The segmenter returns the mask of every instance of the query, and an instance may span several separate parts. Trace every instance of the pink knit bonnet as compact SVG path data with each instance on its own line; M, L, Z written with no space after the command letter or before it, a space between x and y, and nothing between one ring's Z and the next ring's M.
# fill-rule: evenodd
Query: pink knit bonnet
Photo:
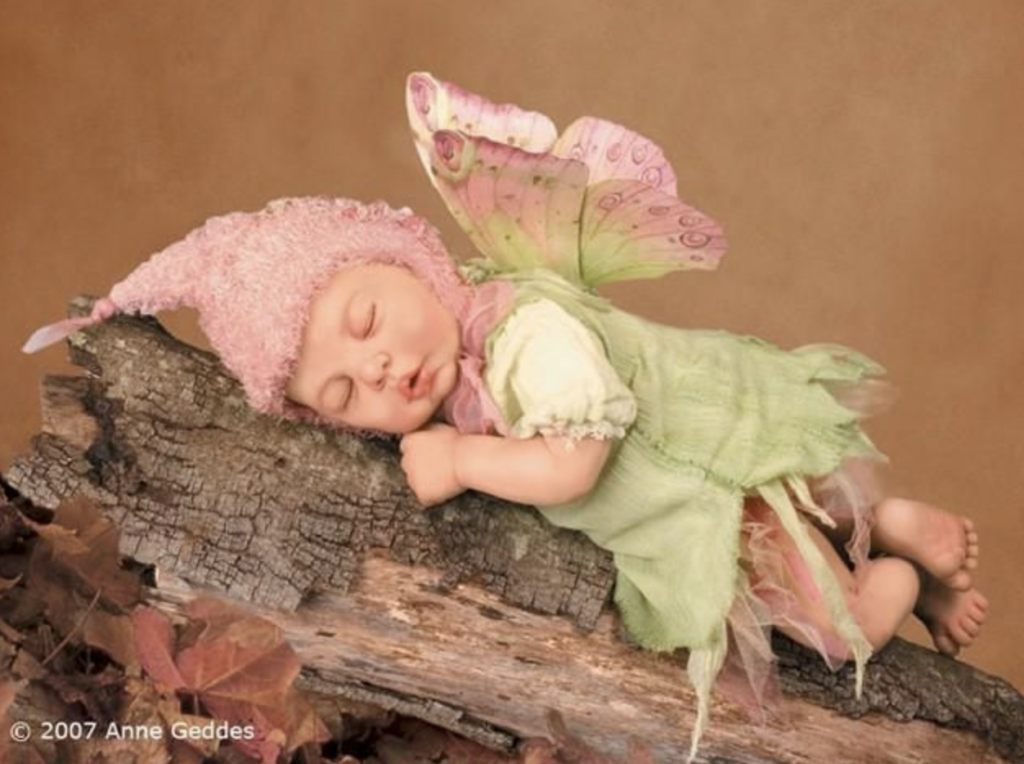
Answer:
M35 352L79 329L99 323L118 312L150 314L186 306L198 309L200 325L227 369L241 381L251 406L263 413L315 420L308 410L285 399L285 389L296 362L311 301L342 267L372 262L405 266L433 290L444 306L462 321L469 310L475 291L461 278L436 229L407 209L395 210L380 201L367 205L347 199L315 198L287 198L271 202L255 214L238 212L212 218L181 240L154 255L97 302L88 318L66 320L38 330L25 345L24 352Z

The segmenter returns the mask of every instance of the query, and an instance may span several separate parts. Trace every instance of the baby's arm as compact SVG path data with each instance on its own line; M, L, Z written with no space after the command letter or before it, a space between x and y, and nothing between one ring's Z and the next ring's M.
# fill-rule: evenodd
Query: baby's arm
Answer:
M610 453L611 440L585 438L571 443L567 437L537 436L524 440L484 435L459 435L454 447L454 467L458 481L462 486L491 494L512 501L540 506L565 503L585 496L593 488Z
M568 449L568 438L539 436L523 439L483 435L461 434L452 426L435 424L425 429L405 435L401 441L402 465L410 486L423 504L429 506L442 502L470 488L513 501L541 506L567 502L584 495L592 489L610 453L612 441L587 438L577 441Z
M637 415L637 405L631 390L620 379L599 336L553 301L540 299L518 308L493 341L485 376L488 392L508 420L509 437L462 434L442 424L405 436L402 446L402 465L413 489L424 504L438 503L469 487L510 500L542 506L567 503L591 492L611 452L611 438L622 438Z

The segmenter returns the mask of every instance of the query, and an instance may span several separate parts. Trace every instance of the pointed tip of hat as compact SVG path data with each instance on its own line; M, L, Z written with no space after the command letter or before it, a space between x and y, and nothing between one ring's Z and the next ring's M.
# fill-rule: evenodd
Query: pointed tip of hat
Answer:
M64 339L84 326L89 325L90 319L68 319L41 327L33 333L22 347L22 353L33 354Z
M108 298L101 298L95 302L89 316L77 318L67 319L41 327L35 331L21 348L22 352L26 354L33 354L62 340L79 330L96 324L109 318L117 312L116 305Z

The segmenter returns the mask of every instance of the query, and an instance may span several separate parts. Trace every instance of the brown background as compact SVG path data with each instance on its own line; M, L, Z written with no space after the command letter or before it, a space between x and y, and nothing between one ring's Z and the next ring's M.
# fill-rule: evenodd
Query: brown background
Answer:
M1024 539L1024 450L1021 446L1024 301L1024 7L1017 0L850 2L828 0L724 2L197 2L0 2L0 284L0 465L5 465L38 427L37 385L40 374L66 370L62 349L27 358L17 350L33 328L62 316L67 299L78 292L103 293L138 263L215 213L254 209L279 196L329 194L408 205L437 222L454 251L468 252L468 242L451 221L419 168L404 121L404 74L421 68L491 98L545 111L562 126L584 112L624 122L663 145L680 178L680 194L725 224L732 248L718 273L682 275L613 289L620 304L663 322L755 333L785 346L830 340L852 345L882 361L904 395L870 431L894 460L893 490L969 513L983 535L980 585L993 602L987 631L965 658L1024 687L1024 668L1019 639L1024 610L1018 566ZM191 315L173 315L170 328L194 342L199 336Z

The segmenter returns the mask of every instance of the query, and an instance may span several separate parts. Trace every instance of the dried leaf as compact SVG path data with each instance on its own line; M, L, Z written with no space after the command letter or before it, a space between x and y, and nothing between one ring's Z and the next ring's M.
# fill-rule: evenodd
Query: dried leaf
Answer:
M126 669L137 670L139 661L135 645L134 631L128 616L110 613L97 607L94 603L95 596L88 598L74 590L64 586L58 581L51 580L47 572L37 572L35 566L43 563L39 557L32 557L30 596L41 599L45 606L46 619L62 637L68 637L71 644L85 644L93 648L101 650Z
M306 698L298 689L291 687L282 699L274 705L254 707L254 717L259 728L280 730L283 734L280 744L288 750L313 742L322 742L330 738L330 733Z
M54 551L58 551L65 554L74 555L88 553L88 548L81 540L75 530L55 523L40 523L26 518L25 522L33 529L38 536L46 541Z
M88 739L77 741L74 747L77 761L89 764L171 764L173 761L165 738L155 739L150 736L141 736L137 738L108 738L100 734Z
M46 620L59 635L64 636L73 631L80 620L84 610L88 607L92 597L86 598L51 577L49 556L45 553L32 555L29 568L27 596L35 599L42 603Z
M162 714L166 720L169 729L177 725L179 729L198 730L215 725L217 722L208 717L182 713L168 707L163 709ZM194 751L202 754L204 758L212 757L216 755L221 743L219 739L213 735L205 736L197 731L194 735L179 733L177 739L191 747Z
M134 628L136 649L142 666L150 677L172 690L176 690L185 686L185 682L178 669L173 656L174 648L174 635L173 626L167 617L155 609L147 606L139 606L132 612L131 621Z
M136 649L134 631L130 617L125 615L115 615L99 610L93 610L84 620L82 638L85 643L104 652L128 671L137 672L139 665L139 657Z
M208 758L184 741L176 740L172 740L170 746L173 764L202 764Z
M275 751L272 747L268 747L264 752L247 753L234 746L228 746L221 749L216 760L218 764L276 764L279 751Z
M190 644L173 657L173 633L170 623L160 614L147 608L139 608L133 617L139 651L147 672L165 685L194 692L214 717L236 724L254 726L257 740L238 740L233 744L249 755L273 762L282 749L291 750L308 742L327 740L330 736L308 702L291 686L300 669L299 659L284 639L283 632L272 622L256 617L220 599L202 598L190 602L186 612L193 623L187 638Z
M297 657L285 642L272 646L245 646L225 637L214 641L202 642L180 653L177 663L188 688L202 693L204 699L248 702L264 705L280 702L300 669Z
M5 621L11 626L23 632L34 628L45 616L46 605L34 592L26 586L22 586L13 591L3 602L3 610Z
M8 761L7 751L10 739L9 731L12 723L17 720L7 718L7 713L18 694L27 684L27 680L12 681L4 680L0 682L0 761Z
M20 644L24 639L24 635L20 632L12 627L4 620L0 618L0 636L9 643L16 644Z
M100 590L102 602L116 612L129 612L141 599L141 584L136 576L120 568L119 534L115 525L104 517L93 503L82 497L76 497L58 507L53 523L41 524L25 519L26 523L38 534L44 543L34 548L31 569L33 576L46 572L45 579L55 582L61 579L89 596Z
M281 629L271 621L256 616L225 600L213 597L200 597L189 602L186 611L187 616L194 621L202 623L201 638L207 642L225 638L247 647L276 646L283 641Z
M158 726L163 729L162 745L154 748L159 753L166 753L170 760L178 764L183 761L200 762L217 754L218 740L177 740L171 731L173 725L178 724L193 727L210 723L210 719L180 713L180 703L176 696L162 692L151 682L138 677L127 676L124 680L124 694L129 699L120 717L121 724L131 726L142 725L147 727Z
M290 686L286 691L276 694L269 691L266 685L272 685L271 676L264 676L262 672L274 672L275 658L264 662L251 662L244 671L234 672L221 684L215 684L200 693L200 698L214 717L245 725L251 724L255 728L257 740L253 741L239 741L234 744L249 754L271 762L275 761L281 749L290 750L311 741L322 741L329 738L329 733L300 693ZM218 651L210 654L213 660L226 656L227 652ZM260 698L259 702L249 699L247 687L252 689L252 697ZM284 650L278 647L274 652L278 657ZM276 748L271 757L270 748Z
M12 764L52 764L52 760L40 753L39 749L35 743L29 743L19 747L16 758L12 757ZM2 761L9 761L6 758Z
M7 553L20 546L24 537L30 535L30 531L21 514L14 505L3 503L0 507L0 553Z
M10 669L13 674L23 679L30 680L43 680L48 674L47 670L41 665L37 659L26 650L19 650L19 651Z
M126 676L124 680L124 692L128 699L122 714L122 719L129 724L166 722L170 717L177 720L180 715L180 704L176 696L163 693L151 683L140 677Z
M20 583L23 578L23 574L18 574L16 577L11 579L0 577L0 595L12 589Z
M17 695L24 687L27 683L27 680L22 679L20 680L0 680L0 720L2 720L13 703Z
M90 720L111 719L113 707L118 702L119 688L109 686L112 684L110 674L94 676L48 671L39 682L49 688L68 706L80 706ZM68 718L67 712L57 718ZM115 682L121 678L118 674Z
M332 764L332 762L325 758L321 752L321 746L316 743L308 743L299 748L298 755L298 760L304 764ZM344 759L340 761L332 760L337 764L345 764Z

